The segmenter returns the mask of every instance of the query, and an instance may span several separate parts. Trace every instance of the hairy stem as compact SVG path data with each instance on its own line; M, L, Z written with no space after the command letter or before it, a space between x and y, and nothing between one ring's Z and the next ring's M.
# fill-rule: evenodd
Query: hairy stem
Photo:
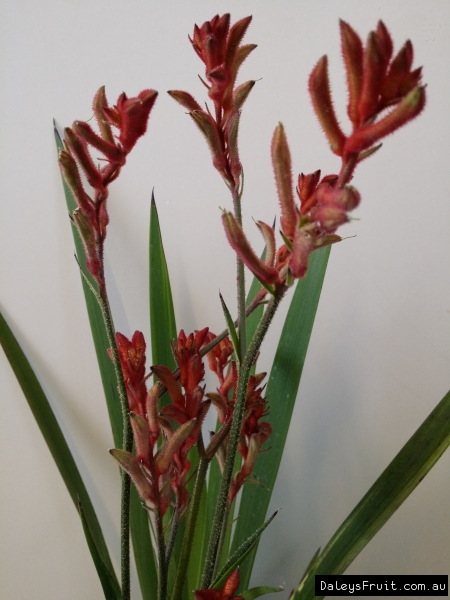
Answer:
M112 355L122 412L123 424L123 435L122 448L131 453L133 446L133 440L131 427L129 417L129 411L125 386L122 373L118 351L115 338L115 332L110 308L105 286L101 286L99 299L105 326ZM130 505L131 481L128 474L122 471L121 496L121 572L122 594L123 600L130 600Z
M244 358L247 349L246 346L246 328L245 283L244 263L237 256L236 260L237 276L237 294L238 324L239 352L241 359L241 364ZM234 214L237 221L242 227L242 222L241 199L237 187L232 190L233 205L234 207Z
M245 407L247 387L252 365L259 351L262 342L279 304L287 289L284 287L279 289L277 293L270 301L257 328L240 368L237 390L235 407L228 445L227 454L212 527L201 585L202 589L207 589L211 584L218 552L223 522L225 518L228 505L228 498L235 460Z
M155 530L158 553L158 565L159 569L158 584L158 600L166 600L167 592L167 578L166 555L163 526L163 522L159 506L155 506Z
M171 600L181 600L183 588L188 567L200 504L203 489L207 471L210 461L206 456L203 445L203 441L200 433L198 446L200 455L193 492L188 511L184 535L176 577L172 593Z

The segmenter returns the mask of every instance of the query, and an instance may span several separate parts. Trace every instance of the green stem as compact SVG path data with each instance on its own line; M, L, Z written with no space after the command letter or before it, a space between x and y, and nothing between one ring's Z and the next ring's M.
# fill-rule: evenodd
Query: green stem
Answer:
M166 558L166 554L164 538L163 523L160 509L157 505L155 508L155 529L158 552L158 564L159 568L158 587L158 600L166 600L167 592L167 577Z
M179 516L179 503L177 497L175 508L174 506L172 521L171 529L168 541L166 547L166 558L165 556L166 569L168 570L172 552L174 547L180 519Z
M183 588L191 554L192 546L202 493L208 467L210 462L203 453L200 457L198 465L197 474L187 517L184 536L181 551L176 577L171 598L171 600L181 600Z
M245 280L244 263L237 257L237 297L238 319L239 352L241 359L241 364L244 359L247 350L246 343L246 315ZM241 226L242 224L241 198L236 186L232 191L233 205L235 218Z
M229 491L232 478L234 465L245 407L248 380L251 373L251 368L279 304L287 288L283 286L271 299L256 330L240 369L237 388L236 400L227 451L227 456L225 464L214 517L212 527L201 585L201 589L207 589L211 584L216 562L223 522L227 511Z
M129 411L126 392L115 336L115 332L109 303L105 287L101 287L99 296L98 296L112 356L117 383L122 412L123 424L123 436L122 449L131 452L133 447L133 439L129 416ZM128 474L122 471L121 495L121 568L122 600L130 600L130 509L131 481Z

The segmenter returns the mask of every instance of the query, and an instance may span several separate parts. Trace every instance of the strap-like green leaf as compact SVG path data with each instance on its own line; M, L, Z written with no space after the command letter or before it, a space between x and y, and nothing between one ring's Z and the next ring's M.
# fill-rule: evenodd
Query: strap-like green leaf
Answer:
M388 520L431 469L450 444L450 393L449 391L400 451L337 531L296 591L293 600L306 600L318 598L314 593L314 574L342 574L359 553Z
M261 454L256 461L254 473L261 486L244 485L237 524L233 540L232 549L236 548L258 527L263 523L277 475L289 427L312 330L330 252L330 247L315 251L311 256L307 275L297 283L279 341L266 392L270 407L270 411L267 419L272 425L275 434L269 439L270 450ZM252 551L245 563L241 565L241 586L244 590L248 585L256 552L257 545ZM277 400L283 398L282 404Z
M194 537L191 550L191 559L189 563L187 576L188 588L188 592L199 588L202 576L203 564L202 557L206 553L207 540L206 521L205 516L208 503L208 492L205 485L204 485L202 494Z
M230 338L232 342L235 353L238 361L240 361L239 350L239 344L237 332L232 318L227 306L221 294L219 292L219 296L222 307Z
M104 537L93 506L73 457L48 400L32 368L9 327L0 313L0 342L27 400L31 410L63 479L74 504L77 508L79 502L83 503L85 519L101 560L111 574L115 577L113 568ZM117 579L114 583L118 586Z
M130 527L133 550L138 578L143 600L152 600L155 595L155 589L157 589L157 570L149 528L148 515L148 511L143 508L141 500L134 485L131 485L131 492L130 519Z
M120 448L122 444L122 413L117 388L117 382L113 364L107 352L109 344L101 310L85 279L81 277L90 325L110 420L115 448ZM136 566L143 596L143 600L152 600L156 583L156 574L154 554L150 536L147 512L142 507L134 489L131 496L130 519L130 527ZM86 268L84 248L77 231L73 230L76 253L80 267L87 279L92 281L89 273ZM71 192L63 180L64 189L67 206L70 214L76 207L76 203ZM64 147L55 125L54 133L58 152Z
M172 351L170 341L176 339L177 334L174 310L169 277L162 240L158 215L154 196L152 192L150 223L149 250L149 285L152 364L163 365L172 370L176 369L176 365Z
M81 502L80 502L78 506L80 516L87 543L103 589L105 600L121 600L122 597L121 592L116 580L104 563L92 536L85 516Z
M163 246L159 220L154 195L152 192L150 215L149 248L149 293L152 364L163 365L174 371L176 365L170 342L176 339L177 335L176 324L169 275ZM181 547L185 524L184 519L179 524L177 536L169 566L168 579L169 592L175 579L176 569L181 551ZM172 508L169 508L164 518L164 527L168 526L172 519ZM160 407L167 403L163 397L160 402Z
M263 532L275 517L278 511L276 511L255 531L244 541L228 560L224 567L220 572L212 583L211 588L221 589L229 575L239 566L253 548L254 548Z
M259 597L267 594L280 592L284 590L284 587L281 586L277 587L262 586L253 588L239 594L245 600L254 600Z

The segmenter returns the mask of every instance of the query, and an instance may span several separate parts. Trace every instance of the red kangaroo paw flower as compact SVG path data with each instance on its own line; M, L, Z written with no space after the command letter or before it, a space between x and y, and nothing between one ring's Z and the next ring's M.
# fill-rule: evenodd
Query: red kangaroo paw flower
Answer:
M306 275L308 264L309 255L314 248L314 244L310 235L302 228L297 228L294 233L292 245L292 254L289 263L290 270L294 278L302 278Z
M178 90L171 90L167 92L167 93L182 106L191 112L194 111L202 111L201 107L193 97L192 95L186 92Z
M205 22L200 28L196 25L194 27L193 39L189 38L192 44L194 49L198 55L205 64L207 72L219 65L223 63L225 59L226 43L230 22L230 14L228 13L221 16L217 15L210 21Z
M84 190L81 180L77 165L75 160L69 152L65 150L61 150L59 157L59 164L62 175L65 181L73 195L78 206L86 216L86 220L89 216L93 217L95 209L91 199Z
M305 215L314 205L316 201L315 198L315 192L320 179L321 171L319 170L305 176L302 172L298 178L298 184L297 191L300 201L300 211L302 215Z
M353 30L349 24L340 19L341 47L346 70L349 99L347 110L349 118L355 127L359 124L359 114L357 108L361 90L363 67L363 45L361 40L357 33Z
M266 252L264 261L267 266L273 267L275 263L276 253L275 235L272 227L261 221L259 221L256 223L259 228L265 240L266 244Z
M419 115L425 106L426 98L425 89L422 85L413 90L387 115L382 119L374 124L363 127L355 132L346 142L345 149L345 153L361 152L367 149L384 137L392 133Z
M241 227L231 212L224 212L222 219L228 241L239 257L242 261L260 281L268 285L281 283L278 271L273 267L267 265L257 257L250 245Z
M233 111L237 111L241 109L243 105L250 93L254 86L257 81L251 80L242 84L235 89L233 93L232 105Z
M119 139L126 153L129 153L140 137L146 133L150 111L152 110L158 94L155 90L150 89L140 92L137 97L128 99L124 93L119 97L116 108L120 115L121 126Z
M359 121L359 125L364 125L364 123L378 112L379 108L379 96L385 75L388 62L380 46L377 36L375 32L371 32L369 35L363 58L363 75L361 93L358 104Z
M94 114L102 136L109 143L114 145L115 143L114 137L109 123L104 113L104 109L108 107L105 90L105 86L101 86L94 97L93 104L93 108Z
M130 421L133 432L133 434L136 450L136 457L138 461L144 463L148 468L149 464L149 457L151 449L150 437L147 422L143 417L132 412L130 412Z
M383 105L388 105L406 94L419 84L421 77L422 68L411 71L413 56L413 48L409 39L400 50L392 62L389 69L381 90L381 100Z
M221 591L215 589L199 590L194 591L195 600L243 600L242 596L233 596L239 585L240 578L239 569L235 569L227 579Z
M151 484L136 457L126 451L118 449L113 449L109 452L117 461L123 470L127 472L135 485L140 497L145 501L154 503L154 496Z
M378 41L379 45L382 51L386 61L389 62L392 56L393 50L393 44L392 39L384 23L380 20L377 25L376 32L375 31Z
M169 468L174 455L181 447L191 432L195 425L195 419L194 419L180 426L166 442L159 452L157 454L155 458L155 467L158 473L161 474L165 473Z
M123 166L125 160L123 149L115 145L111 144L95 133L92 129L89 124L81 121L74 121L72 128L75 135L101 152L106 158L112 162L116 162Z
M339 125L332 102L328 74L328 60L326 54L318 62L314 68L309 78L309 90L314 109L325 134L327 137L332 151L339 156L342 156L343 149L346 138Z
M89 153L86 142L75 134L70 128L65 128L64 132L65 134L65 141L71 152L77 160L86 176L89 184L95 189L103 193L104 187L101 174L95 165L90 154Z
M289 148L283 126L280 122L273 135L271 148L272 160L274 171L278 195L281 208L281 224L283 231L287 237L291 238L298 223L298 214L294 203L291 158Z
M232 112L228 119L224 128L225 138L227 146L228 156L228 163L230 171L236 186L238 185L240 176L242 172L242 166L239 158L238 145L238 133L239 127L240 111Z
M222 595L228 597L233 597L234 592L236 591L239 586L240 578L240 572L237 567L230 575L227 579L222 589Z
M127 391L127 396L130 410L141 416L145 415L146 398L147 394L145 380L146 344L142 333L136 330L130 342L124 335L118 332L116 334L116 341L119 354L120 363Z
M185 401L180 386L178 382L175 378L170 370L166 367L162 365L152 365L152 371L165 386L175 406L184 411L185 405Z
M203 111L198 111L196 110L189 113L191 117L204 136L207 142L212 155L214 167L224 176L226 177L226 159L223 146L216 123L211 115Z

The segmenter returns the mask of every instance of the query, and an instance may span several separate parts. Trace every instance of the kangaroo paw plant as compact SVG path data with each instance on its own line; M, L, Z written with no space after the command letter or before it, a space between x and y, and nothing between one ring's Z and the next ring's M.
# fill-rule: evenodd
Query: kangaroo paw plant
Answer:
M243 42L252 20L250 16L233 23L228 13L194 27L190 43L203 64L206 98L196 99L187 91L172 90L167 93L180 104L206 141L214 167L229 190L230 204L222 209L223 239L234 251L236 263L237 305L230 308L220 296L224 319L223 331L216 335L207 326L195 332L176 331L169 279L154 198L151 207L150 281L152 366L147 364L145 335L137 330L130 339L115 330L104 266L104 246L109 218L107 207L109 191L138 140L145 134L158 93L148 88L132 98L123 93L110 105L103 86L94 96L93 105L96 126L78 120L64 130L63 141L57 136L60 166L76 242L77 254L116 446L109 451L121 468L121 576L117 578L89 496L45 395L6 323L1 321L1 340L77 508L106 599L130 600L130 539L132 543L143 600L182 600L251 600L263 594L282 591L271 582L261 582L262 587L247 589L259 537L275 516L266 514L294 404L283 397L295 398L301 374L294 368L277 380L277 369L283 359L277 354L268 387L265 374L256 365L262 344L281 301L291 302L280 344L286 346L289 327L297 333L288 347L294 366L306 352L331 246L341 241L338 231L361 201L361 193L352 185L358 165L379 150L383 139L421 114L427 100L420 68L413 68L413 48L410 40L395 54L390 33L381 20L364 43L348 23L340 21L341 47L348 87L347 126L338 122L330 90L327 55L320 58L311 71L308 88L314 111L337 162L335 172L298 173L302 167L293 167L287 134L281 122L275 128L270 149L279 208L279 228L259 220L254 221L262 236L263 254L254 251L243 228L243 168L239 151L239 126L247 98L257 86L255 80L238 83L239 69L257 45ZM450 443L450 396L445 397L387 468L323 550L317 553L292 594L296 600L314 597L314 574L341 574L420 481ZM218 418L215 430L209 433L204 425L206 415L214 410ZM217 377L216 389L205 389L205 366ZM245 272L253 274L253 283L246 289Z

